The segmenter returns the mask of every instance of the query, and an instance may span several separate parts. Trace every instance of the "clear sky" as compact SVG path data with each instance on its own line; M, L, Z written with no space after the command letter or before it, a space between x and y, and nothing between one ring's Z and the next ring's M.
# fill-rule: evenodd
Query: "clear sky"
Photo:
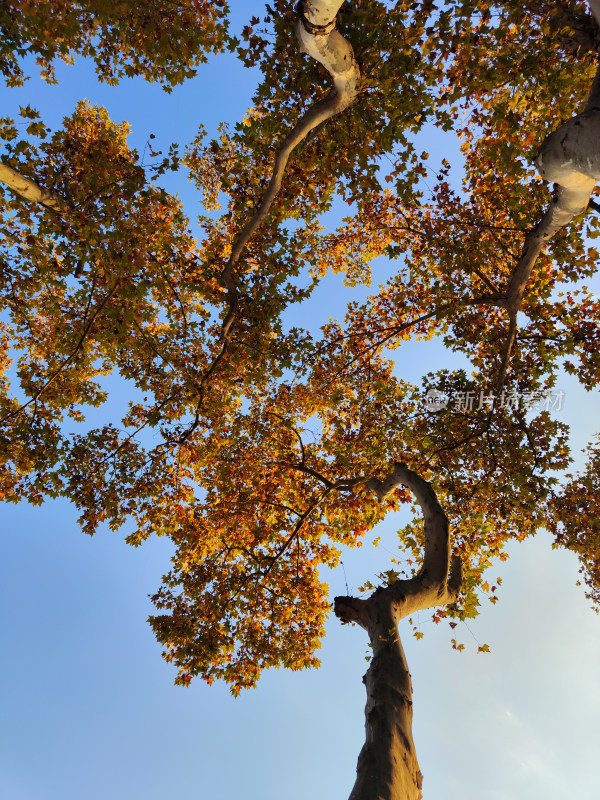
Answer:
M0 506L0 622L3 640L0 667L0 800L190 800L197 798L263 800L346 800L353 782L357 755L362 744L366 642L365 632L330 621L320 670L307 673L270 672L255 690L233 700L225 687L194 682L189 689L173 687L174 669L163 662L145 618L154 610L146 596L156 590L169 565L170 545L154 539L135 551L118 534L102 531L91 540L78 531L74 509L55 501L40 507ZM536 800L597 800L600 702L600 619L590 608L577 581L577 561L571 554L551 550L549 537L543 534L510 549L511 561L493 568L489 576L502 575L501 602L493 606L485 601L479 620L455 629L467 652L459 654L451 649L449 627L419 620L426 637L416 642L406 622L401 629L414 682L415 738L424 779L424 800ZM198 79L169 94L135 79L115 88L98 85L85 63L59 69L59 86L49 87L34 77L22 90L0 89L2 116L14 114L18 104L37 106L47 124L56 125L83 97L106 106L113 120L132 122L132 142L141 149L151 132L160 146L191 140L200 122L211 132L220 120L238 121L249 105L255 77L225 55L204 68ZM394 519L383 525L381 548L363 548L344 557L344 569L330 576L332 595L353 589L386 567L394 546ZM560 419L573 423L574 444L579 448L599 429L598 392L584 394L566 376L559 387L567 393ZM449 364L448 355L434 343L418 343L402 349L398 368L407 379ZM341 280L329 278L303 315L305 324L315 328L330 316L344 313ZM198 197L183 175L171 180L170 189L179 191L192 218L200 210ZM233 1L235 25L243 20L245 4ZM478 642L490 644L491 654L476 654ZM422 143L432 152L441 144L434 140ZM394 266L382 262L378 267L383 276Z

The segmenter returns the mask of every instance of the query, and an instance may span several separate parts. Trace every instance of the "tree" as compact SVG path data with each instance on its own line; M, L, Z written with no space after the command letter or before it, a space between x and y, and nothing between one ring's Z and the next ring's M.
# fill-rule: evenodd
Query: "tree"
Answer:
M207 143L201 133L183 158L204 199L203 240L197 246L180 204L152 179L180 166L177 150L147 166L127 145L125 128L85 103L51 136L29 107L21 113L31 121L22 139L14 120L3 121L4 245L5 354L22 350L18 371L22 399L3 391L3 495L10 501L66 496L79 506L83 530L92 534L103 520L114 528L134 519L133 545L154 533L169 535L178 547L173 569L156 595L153 627L183 685L197 675L228 680L234 692L254 685L263 668L280 664L295 669L313 665L329 602L317 569L338 563L340 545L353 545L390 510L415 496L425 515L424 531L415 522L400 531L401 544L419 570L410 578L391 570L369 598L336 598L337 617L366 627L374 653L368 680L368 736L352 798L420 796L420 778L410 730L410 680L395 625L402 616L433 606L436 619L473 616L485 569L512 538L523 538L545 524L557 532L558 541L581 552L593 594L597 585L597 542L589 513L575 518L576 478L557 496L552 472L568 466L566 431L544 410L532 419L518 399L551 391L562 358L587 387L597 382L598 301L582 288L556 297L556 287L593 273L597 255L570 220L585 211L599 170L594 145L597 88L592 87L585 111L573 117L573 108L587 94L597 46L597 26L577 3L549 9L541 4L458 5L358 3L337 17L341 2L302 3L295 20L288 3L277 2L262 21L255 17L231 48L264 75L252 110L236 130ZM381 254L404 258L397 276L362 306L351 307L344 325L328 324L319 342L297 327L286 332L284 311L311 294L295 280L309 268L315 280L327 270L345 270L350 281L368 281L369 261ZM427 376L422 390L396 377L389 353L406 339L437 335L473 361L473 375L447 371ZM155 41L146 17L142 39L110 51L123 69L175 83L198 63L198 49L222 45L225 34L203 26L188 59L141 57ZM88 31L84 8L55 51L29 34L41 21L25 14L14 29L8 75L19 75L15 56L28 47L39 53L46 73L55 54L92 53L95 34L120 41L109 18ZM453 186L448 162L440 163L430 198L424 196L425 153L419 156L414 139L426 123L460 130L465 158L465 190ZM122 425L70 432L63 417L84 425L82 407L102 404L101 376L115 369L138 390ZM318 222L338 194L356 210L334 233L323 233ZM423 390L461 399L455 414L421 406ZM547 132L537 166L557 187L553 200L528 164ZM292 25L309 60L301 60L290 33ZM202 4L210 27L220 4ZM323 66L334 80L330 94L323 87ZM394 167L386 172L381 159L391 152ZM594 468L580 481L593 488ZM586 231L593 236L597 222L588 216ZM187 25L175 17L175 35ZM395 93L399 74L407 90Z

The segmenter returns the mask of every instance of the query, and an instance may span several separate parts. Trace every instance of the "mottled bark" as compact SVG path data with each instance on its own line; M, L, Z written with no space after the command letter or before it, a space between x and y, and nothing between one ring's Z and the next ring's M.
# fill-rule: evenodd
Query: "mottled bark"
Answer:
M569 222L573 217L587 209L591 193L596 183L600 178L600 110L597 106L599 77L597 73L585 110L582 113L569 120L545 139L535 163L542 177L557 184L558 188L557 196L539 225L538 235L550 236Z
M390 475L383 480L373 479L365 484L383 500L401 483L413 491L423 511L425 527L425 548L423 565L418 574L408 580L398 580L388 586L377 589L369 598L335 597L335 613L341 621L357 623L367 631L372 649L372 662L364 678L367 691L366 718L366 739L358 759L357 778L349 800L418 800L422 797L421 786L422 780L412 736L412 688L410 675L397 628L399 620L419 610L441 605L447 605L457 600L462 581L462 566L459 558L453 558L450 575L450 542L447 518L430 484L403 464L396 464Z
M357 778L349 800L418 800L421 796L422 779L412 735L412 689L411 678L394 617L389 603L383 597L380 604L376 599L370 604L367 626L372 652L372 661L363 679L367 693L365 713L366 739L358 759ZM343 598L336 598L336 614L343 615L345 610Z

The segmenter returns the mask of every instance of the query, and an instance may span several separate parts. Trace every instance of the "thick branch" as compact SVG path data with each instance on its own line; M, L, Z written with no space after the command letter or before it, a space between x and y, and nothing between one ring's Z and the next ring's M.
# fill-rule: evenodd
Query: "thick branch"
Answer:
M393 604L396 621L420 609L452 603L457 600L462 580L462 574L458 562L454 560L452 580L447 579L450 563L450 546L449 527L447 517L439 502L431 485L410 469L405 464L397 463L389 476L383 480L373 479L366 482L366 487L376 493L380 500L384 500L400 485L404 485L414 493L421 507L424 518L424 556L423 565L419 573L411 579L396 582L385 588L377 590L375 594L380 596L385 594Z
M414 493L423 511L425 535L425 549L423 567L420 574L428 580L436 584L445 583L448 574L449 562L449 529L447 517L438 501L431 485L414 472L410 470L403 464L396 464L390 476L383 481L372 480L367 484L367 488L372 488L381 500L385 499L399 484L403 484Z
M13 192L28 201L38 203L61 214L67 213L68 207L62 199L53 193L43 189L30 179L23 176L15 170L8 166L0 163L0 181L4 184Z
M597 69L585 107L584 111L591 111L595 109L600 109L600 70Z
M555 196L544 216L534 229L526 236L520 260L513 273L508 292L508 306L513 315L517 313L521 305L526 285L540 252L555 233L564 227L576 216L586 211L592 190L600 177L600 151L597 144L600 134L600 110L597 97L600 80L600 66L596 74L584 112L569 120L546 138L534 163L543 178L558 185Z
M534 163L544 179L555 184L556 189L553 200L541 220L526 236L519 261L513 272L508 288L506 305L509 315L509 328L498 379L498 389L502 384L516 337L517 327L517 315L521 307L526 287L538 258L543 249L556 233L570 223L573 218L587 210L592 192L600 177L600 150L597 145L600 135L600 66L598 66L584 111L566 122L546 138ZM590 4L595 15L600 9L600 0Z
M360 72L350 44L335 28L335 19L343 0L304 0L298 4L298 20L296 32L300 50L308 54L324 66L333 78L334 86L327 97L310 108L292 129L281 145L276 156L271 179L264 195L256 211L235 240L229 260L222 274L222 279L226 288L233 288L232 273L245 246L266 217L280 190L287 163L292 152L307 136L312 130L333 116L337 115L350 105L358 94L360 79Z

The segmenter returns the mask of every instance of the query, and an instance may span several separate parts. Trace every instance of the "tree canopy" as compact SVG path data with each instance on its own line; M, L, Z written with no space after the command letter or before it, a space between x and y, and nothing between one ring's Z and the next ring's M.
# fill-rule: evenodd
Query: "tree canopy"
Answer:
M128 126L111 121L104 109L82 102L59 130L49 130L32 107L2 121L0 286L3 382L0 391L0 493L9 503L65 496L79 508L82 529L92 535L100 524L133 526L127 540L135 546L152 534L170 536L177 548L171 569L155 596L154 630L183 685L196 676L227 681L235 692L254 685L264 667L313 667L331 603L320 569L338 564L342 546L355 547L389 511L423 498L423 481L430 483L452 533L434 619L474 617L480 593L493 594L484 573L510 542L547 527L558 544L578 552L591 599L598 600L597 444L592 444L587 472L570 477L568 432L548 406L560 368L574 374L588 390L599 381L600 302L584 283L596 273L598 221L593 193L600 169L597 143L600 103L596 72L599 26L585 2L385 2L273 2L250 20L239 41L228 34L225 3L199 2L135 8L130 4L7 3L0 12L3 40L0 65L10 85L23 80L31 54L49 81L55 59L91 56L103 81L137 74L170 87L191 76L208 52L228 49L262 76L246 117L211 140L201 129L183 151L160 152L152 139L143 155L128 146ZM389 281L316 334L287 321L327 272L343 273L348 284L369 283L371 263L382 255L398 265ZM470 361L472 372L451 368L424 375L421 386L403 379L402 347L408 340L437 338ZM403 561L381 579L386 587L427 571L427 528L417 520L398 531ZM129 384L132 400L123 420L91 425L106 401L105 376L114 373ZM197 224L160 182L169 171L187 171L203 202ZM461 164L421 151L419 135L433 127L461 139ZM348 215L334 228L322 226L326 214L343 201ZM451 550L463 573L446 585ZM338 616L352 620L348 601Z
M193 0L189 2L145 3L143 7L131 2L91 1L68 3L58 0L45 0L41 2L26 0L7 0L0 10L0 25L3 35L0 53L0 70L9 86L21 85L27 77L22 61L28 56L34 56L41 75L51 83L55 78L55 64L60 60L71 64L76 54L94 59L99 79L116 84L121 77L139 75L151 81L157 80L169 87L195 75L197 65L206 61L207 53L222 51L227 41L227 5L224 0Z

